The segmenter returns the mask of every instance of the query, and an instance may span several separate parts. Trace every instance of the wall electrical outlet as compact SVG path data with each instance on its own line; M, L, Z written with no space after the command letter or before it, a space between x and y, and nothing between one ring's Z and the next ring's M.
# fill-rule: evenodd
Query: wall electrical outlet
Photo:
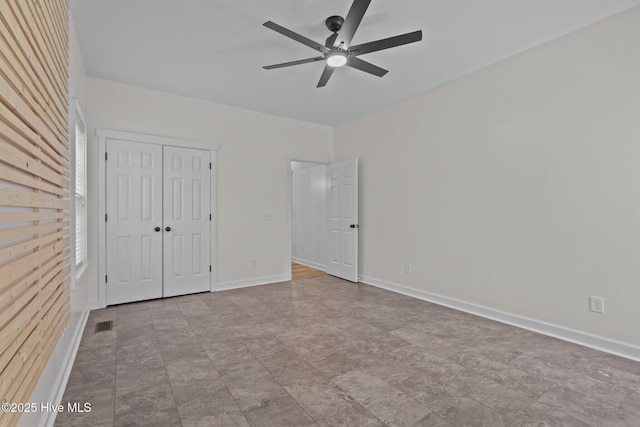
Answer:
M410 263L405 263L404 266L404 270L406 274L411 274L412 272L412 264Z
M597 313L604 314L604 300L602 297L590 296L589 300L590 302L590 311Z

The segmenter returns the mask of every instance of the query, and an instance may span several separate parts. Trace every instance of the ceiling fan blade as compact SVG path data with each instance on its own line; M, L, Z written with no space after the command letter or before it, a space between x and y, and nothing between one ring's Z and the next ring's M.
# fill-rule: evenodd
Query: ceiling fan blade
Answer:
M377 76L381 77L388 73L388 70L383 69L366 61L360 59L354 56L350 56L346 65Z
M262 24L266 27L307 46L324 53L331 50L321 44L314 41L296 33L273 22L269 21Z
M335 68L328 65L326 65L318 83L317 88L324 87L333 73L335 69Z
M300 60L283 63L276 64L262 67L267 70L268 70L298 65L319 61L324 59L324 57L320 56L321 57L317 57Z
M358 28L369 5L372 0L354 0L354 1L347 15L340 31L338 37L334 43L334 47L338 47L344 41L344 49L348 49L356 31Z
M422 31L417 31L375 41L354 46L350 48L350 52L354 55L360 55L378 51L403 45L415 42L422 40Z

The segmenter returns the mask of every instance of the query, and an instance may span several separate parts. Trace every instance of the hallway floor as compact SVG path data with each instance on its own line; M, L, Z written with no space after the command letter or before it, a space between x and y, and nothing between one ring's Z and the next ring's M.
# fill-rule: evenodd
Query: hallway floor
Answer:
M92 412L57 415L56 426L150 425L155 426L523 426L640 426L640 363L634 362L366 285L350 283L328 276L216 293L207 293L117 306L91 312L62 402L91 403ZM95 332L96 323L113 320L114 330Z
M304 279L309 278L323 276L327 274L326 272L321 270L306 266L298 263L292 262L291 265L291 276L292 280Z

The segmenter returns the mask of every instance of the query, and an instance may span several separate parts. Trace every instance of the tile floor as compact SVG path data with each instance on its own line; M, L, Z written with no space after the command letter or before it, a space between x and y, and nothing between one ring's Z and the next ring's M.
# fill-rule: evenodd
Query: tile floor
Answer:
M62 402L92 403L91 413L59 414L56 426L109 426L139 425L160 426L524 426L640 426L640 363L634 362L365 285L356 285L328 276L217 293L208 293L111 307L91 313ZM96 322L114 320L114 330L94 333Z

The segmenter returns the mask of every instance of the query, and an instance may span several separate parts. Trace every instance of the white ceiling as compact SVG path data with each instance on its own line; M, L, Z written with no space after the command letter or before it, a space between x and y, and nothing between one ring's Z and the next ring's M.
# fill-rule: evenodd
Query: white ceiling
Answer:
M315 88L324 65L320 62L267 71L261 66L317 56L317 52L262 26L264 22L270 20L321 43L330 35L324 24L326 17L336 14L346 16L352 0L70 0L71 11L82 50L87 72L91 76L329 126L335 126L384 107L522 51L640 4L637 0L373 0L352 43L358 44L421 29L424 37L422 42L364 55L364 59L389 70L386 76L379 78L348 67L337 69L326 88Z

